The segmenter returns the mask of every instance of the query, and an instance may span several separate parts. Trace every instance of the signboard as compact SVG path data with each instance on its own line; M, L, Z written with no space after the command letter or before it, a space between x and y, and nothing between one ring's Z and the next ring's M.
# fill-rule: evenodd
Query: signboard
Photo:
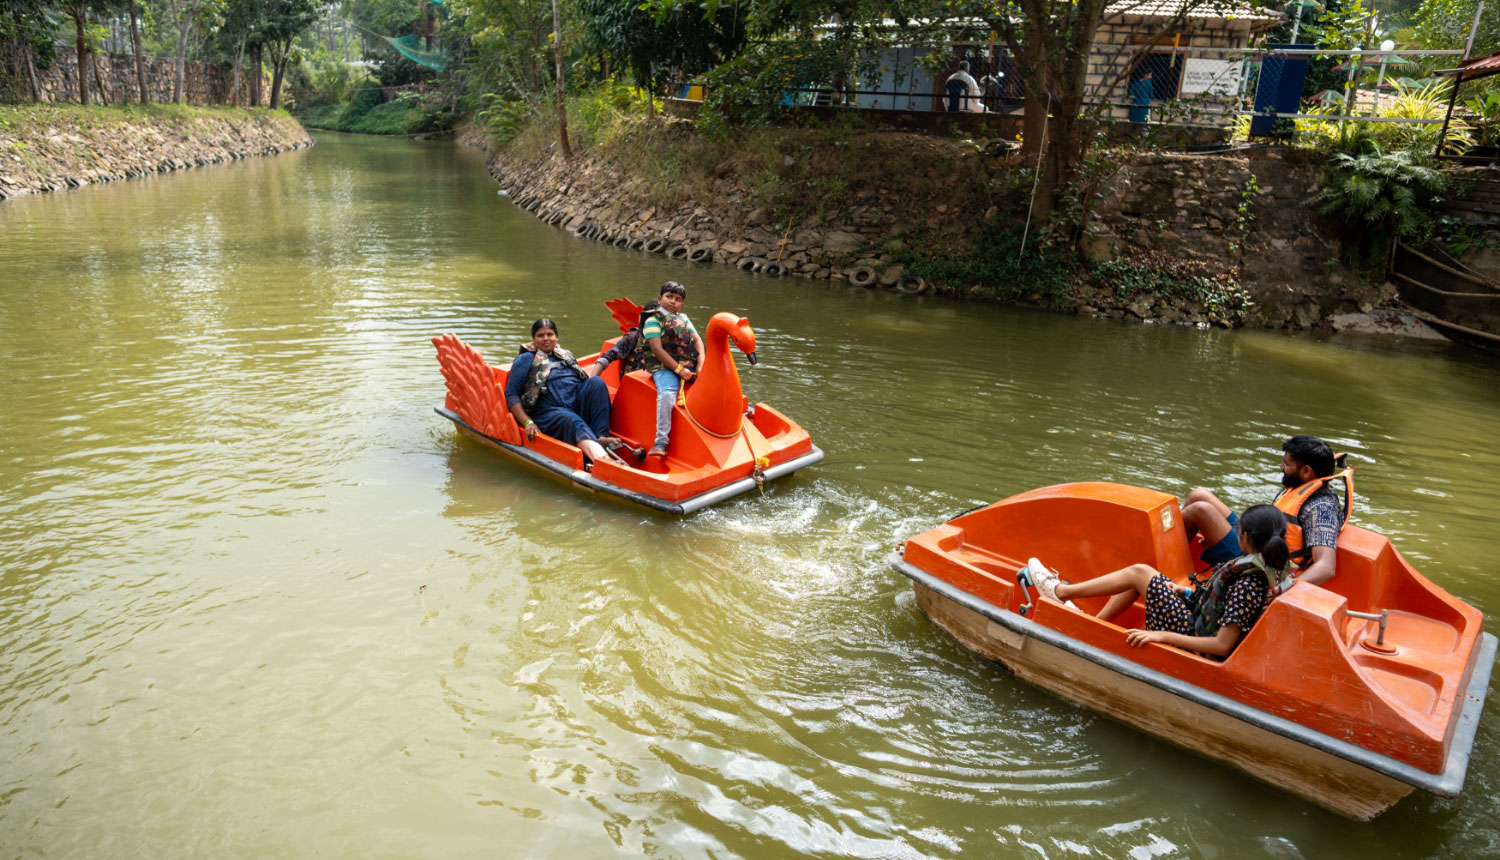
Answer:
M1238 93L1240 62L1236 60L1224 60L1193 58L1185 58L1181 84L1181 96L1206 94L1233 96Z

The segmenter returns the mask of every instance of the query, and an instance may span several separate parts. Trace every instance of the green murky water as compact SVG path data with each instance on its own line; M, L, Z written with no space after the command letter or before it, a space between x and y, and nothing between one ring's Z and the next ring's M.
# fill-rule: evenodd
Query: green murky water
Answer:
M1486 715L1463 799L1410 798L1374 825L1355 825L1015 681L935 631L882 558L899 540L975 503L1067 479L1114 479L1178 492L1211 485L1238 506L1270 497L1281 436L1321 433L1361 464L1358 521L1387 534L1437 583L1489 611L1500 607L1496 568L1500 499L1500 365L1443 347L1124 324L889 295L801 280L777 281L608 248L542 225L498 196L477 155L451 146L326 136L312 151L0 204L0 855L28 857L615 857L1379 857L1486 856L1500 851L1500 718ZM431 410L444 393L428 338L455 331L493 358L508 355L539 314L559 319L563 344L588 352L611 330L603 299L647 295L665 278L686 281L693 315L735 309L757 328L762 366L742 370L747 392L802 421L829 458L770 490L677 522L576 493L467 442Z

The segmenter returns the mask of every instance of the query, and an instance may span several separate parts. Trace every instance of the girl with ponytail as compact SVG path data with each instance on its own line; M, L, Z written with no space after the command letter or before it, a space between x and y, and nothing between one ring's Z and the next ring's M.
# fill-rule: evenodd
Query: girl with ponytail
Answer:
M1145 629L1131 629L1126 641L1136 648L1157 642L1225 659L1261 615L1270 597L1290 585L1283 572L1291 561L1285 540L1286 522L1281 512L1271 505L1256 505L1246 510L1240 518L1239 542L1243 555L1217 567L1201 582L1194 576L1192 586L1179 585L1147 564L1138 564L1077 584L1063 582L1036 559L1031 559L1026 571L1043 595L1063 602L1087 596L1114 595L1097 617L1108 621L1145 595Z

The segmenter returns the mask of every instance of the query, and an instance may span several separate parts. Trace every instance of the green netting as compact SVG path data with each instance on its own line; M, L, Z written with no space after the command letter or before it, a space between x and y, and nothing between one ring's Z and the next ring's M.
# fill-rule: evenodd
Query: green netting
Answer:
M409 34L398 38L382 37L392 44L401 54L414 62L439 72L444 70L450 59L450 53L443 49L428 51L421 49L423 39L413 34Z

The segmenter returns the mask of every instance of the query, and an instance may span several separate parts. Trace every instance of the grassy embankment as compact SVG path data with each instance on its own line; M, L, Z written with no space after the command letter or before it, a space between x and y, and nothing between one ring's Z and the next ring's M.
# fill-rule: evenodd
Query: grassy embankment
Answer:
M244 107L153 104L80 105L72 104L38 104L0 105L0 131L11 135L24 130L70 129L83 130L106 129L123 123L135 125L151 124L185 128L207 120L254 121L262 123L290 120L292 116L287 111Z
M446 105L409 94L403 94L389 101L381 101L382 94L379 89L358 90L349 103L314 105L297 111L298 119L308 128L363 134L390 135L406 135L450 130L455 122Z
M111 181L298 148L309 142L306 130L288 112L256 109L169 105L78 106L74 105L0 106L0 199Z

